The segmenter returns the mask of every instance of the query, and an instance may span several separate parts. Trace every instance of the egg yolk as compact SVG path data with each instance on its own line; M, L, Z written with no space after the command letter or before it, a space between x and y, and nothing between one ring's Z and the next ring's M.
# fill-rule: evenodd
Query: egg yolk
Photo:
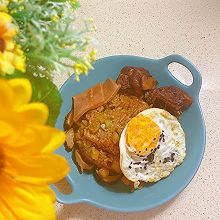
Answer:
M144 156L150 154L156 147L159 140L160 134L161 133L160 128L156 123L146 116L140 115L130 120L127 126L127 142L129 146L135 148L135 153L138 155Z

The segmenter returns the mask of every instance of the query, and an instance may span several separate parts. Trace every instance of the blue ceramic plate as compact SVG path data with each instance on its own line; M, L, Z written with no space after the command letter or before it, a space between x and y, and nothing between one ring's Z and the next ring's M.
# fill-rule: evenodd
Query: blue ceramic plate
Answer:
M159 86L175 85L185 90L193 99L193 105L181 115L180 122L186 134L186 139L187 155L182 165L176 168L175 170L168 178L164 179L153 185L144 187L142 190L138 190L133 193L128 192L127 188L120 183L113 186L109 186L99 183L92 174L80 174L76 166L71 159L71 153L67 153L62 146L57 153L65 157L71 166L71 171L67 178L73 189L72 193L67 195L62 194L54 187L58 201L62 203L69 204L84 202L100 207L116 211L121 211L130 212L147 210L160 205L170 200L183 190L189 183L195 174L201 162L203 156L205 145L205 126L199 102L199 96L202 80L199 72L194 65L184 58L178 55L171 55L157 60L149 59L142 57L121 55L106 57L96 61L94 65L95 68L87 77L82 75L80 83L75 82L72 76L65 82L60 91L61 91L63 102L60 114L56 125L59 129L63 129L63 123L65 115L70 111L72 102L72 96L82 92L100 82L104 81L109 77L115 80L119 73L122 67L127 65L143 67L149 70L153 77L157 78ZM187 68L191 73L193 77L193 83L189 86L184 85L171 74L168 69L168 65L173 62L178 62Z

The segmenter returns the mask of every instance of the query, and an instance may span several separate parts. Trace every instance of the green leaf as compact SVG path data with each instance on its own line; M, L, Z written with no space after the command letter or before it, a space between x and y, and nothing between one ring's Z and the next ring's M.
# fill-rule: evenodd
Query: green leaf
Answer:
M46 78L36 77L31 74L25 73L25 74L18 72L14 74L5 76L5 78L25 78L29 79L32 85L32 102L42 102L46 104L48 106L49 110L49 117L47 123L49 125L54 126L56 122L58 116L60 112L60 110L62 103L62 99L58 89L54 83L48 79Z
M49 125L54 126L56 122L58 116L60 112L60 109L62 104L62 100L61 95L55 84L53 84L53 82L46 78L34 77L32 83L33 88L32 101L35 102L42 102L46 104L48 106L49 110L49 117L47 123Z

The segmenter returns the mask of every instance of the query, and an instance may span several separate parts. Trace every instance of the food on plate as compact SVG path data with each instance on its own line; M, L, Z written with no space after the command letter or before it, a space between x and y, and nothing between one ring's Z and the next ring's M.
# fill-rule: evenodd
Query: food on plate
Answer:
M139 187L140 181L149 182L156 182L170 175L174 168L182 163L186 155L185 136L183 129L177 119L165 110L157 108L151 108L142 112L130 120L121 135L120 142L120 166L122 171L126 178L133 182L135 187Z
M101 169L97 169L96 172L99 178L103 181L107 183L110 183L118 181L122 176L122 174L115 174L111 175L109 170L105 168L99 168Z
M64 127L64 129L65 131L71 128L74 122L73 116L74 114L73 108L74 104L72 102L72 108L70 112L65 116Z
M93 167L93 165L86 163L82 158L80 154L78 149L76 149L74 153L76 161L80 168L81 173L82 172L91 170Z
M104 103L106 103L114 97L117 93L120 88L120 85L116 84L112 79L107 79L103 84L103 89L104 99Z
M128 94L135 95L140 97L144 95L144 91L156 88L157 82L150 74L146 69L138 67L128 66L126 66L122 68L120 74L117 79L117 84L121 85L121 92Z
M142 111L149 108L148 104L134 96L128 96L118 94L106 104L97 108L93 110L88 111L75 125L75 141L78 146L77 148L83 159L86 163L96 165L97 169L105 168L112 174L121 174L120 163L119 141L121 133L128 121Z
M66 143L66 148L71 149L69 150L73 149L75 140L75 136L73 128L69 129L66 133L66 140L65 145Z
M182 163L186 155L185 138L184 132L177 118L184 110L192 104L192 99L187 93L175 86L171 86L156 88L157 82L146 69L139 67L126 66L121 70L116 82L111 79L107 79L104 83L100 83L87 90L80 94L76 95L72 98L72 108L65 118L64 127L67 136L65 146L67 151L73 151L73 158L82 173L86 171L92 172L102 181L108 183L116 182L120 180L126 185L130 187L131 191L142 188L145 182L156 182L170 175L174 168Z
M178 117L182 114L182 112L192 104L192 99L186 92L179 88L175 86L165 86L167 87L162 87L155 89L147 91L144 98L147 103L149 104L153 104L153 107L157 107L160 108L165 109L175 116Z
M78 120L83 114L92 109L94 109L106 103L116 94L120 87L120 86L115 83L112 79L107 79L104 83L100 84L100 83L82 93L77 95L73 97L73 102L74 104L73 109L73 113L70 113L70 114L72 118L69 118L70 122L70 124Z

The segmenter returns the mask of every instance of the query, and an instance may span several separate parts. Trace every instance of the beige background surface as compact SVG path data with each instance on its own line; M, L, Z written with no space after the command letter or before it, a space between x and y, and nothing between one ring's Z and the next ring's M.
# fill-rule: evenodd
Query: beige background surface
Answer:
M220 144L219 140L220 136L220 28L220 0L113 0L81 0L81 8L78 15L82 16L93 17L98 28L96 36L99 42L99 57L117 54L126 54L139 55L152 58L160 58L173 53L181 54L191 60L198 68L201 71L203 79L203 86L200 95L200 99L206 123L207 131L207 141L205 155L200 168L194 179L190 184L178 197L166 204L150 211L128 214L130 213L117 213L104 210L86 204L66 205L56 204L58 220L77 219L148 219L155 220L176 219L180 220L185 219L211 219L216 220L220 219ZM60 86L66 78L64 77L59 77L56 83ZM188 79L186 75L179 76L183 81ZM181 72L180 68L176 67L177 72Z

